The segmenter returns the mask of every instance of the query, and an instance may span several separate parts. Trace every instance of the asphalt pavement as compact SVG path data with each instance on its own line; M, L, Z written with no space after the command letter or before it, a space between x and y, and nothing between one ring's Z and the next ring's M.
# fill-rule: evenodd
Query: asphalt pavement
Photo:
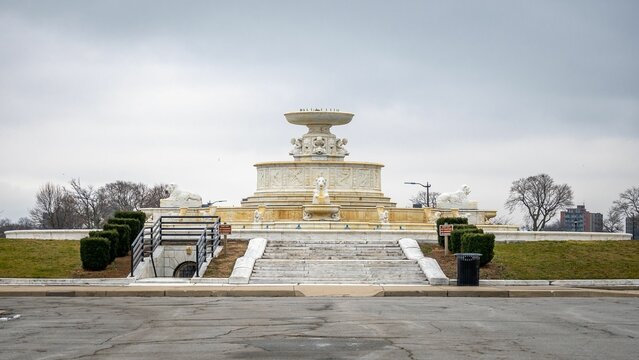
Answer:
M0 297L0 309L7 320L0 321L0 359L333 359L635 359L639 350L639 298L560 298L370 297L350 298L328 297L287 297L283 298L225 297Z

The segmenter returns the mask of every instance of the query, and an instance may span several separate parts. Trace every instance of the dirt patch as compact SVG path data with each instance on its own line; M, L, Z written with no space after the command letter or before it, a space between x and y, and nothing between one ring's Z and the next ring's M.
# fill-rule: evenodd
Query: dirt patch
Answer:
M218 257L214 259L208 267L206 272L203 277L214 278L228 278L232 272L236 259L244 255L248 245L248 241L228 240L227 248L225 252L224 248Z
M78 268L73 271L71 275L72 278L125 278L129 275L130 271L131 262L130 255L122 257L117 257L113 263L109 264L105 270L99 271L88 271L81 268Z
M448 277L453 279L457 278L456 257L450 252L448 256L444 256L444 249L438 245L434 244L422 244L421 247L423 252L426 256L434 258L437 261L444 272ZM495 262L493 261L480 268L480 279L502 279L504 272L504 266Z

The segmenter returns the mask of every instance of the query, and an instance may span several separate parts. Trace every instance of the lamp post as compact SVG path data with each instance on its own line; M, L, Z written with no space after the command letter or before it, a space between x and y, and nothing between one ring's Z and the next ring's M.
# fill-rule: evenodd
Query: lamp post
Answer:
M431 208L430 207L429 190L429 189L431 186L432 185L428 183L428 181L426 185L416 182L404 182L404 184L419 185L425 188L426 188L427 196L427 207Z
M212 202L210 201L206 204L209 206L210 206L216 203L226 202L228 200L216 200Z

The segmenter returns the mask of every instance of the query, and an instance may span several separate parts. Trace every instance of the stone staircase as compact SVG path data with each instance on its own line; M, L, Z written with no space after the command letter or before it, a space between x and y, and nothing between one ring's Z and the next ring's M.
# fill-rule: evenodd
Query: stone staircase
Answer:
M249 282L253 284L266 283L284 283L288 284L303 283L312 284L316 283L323 284L327 283L338 284L358 283L379 284L428 284L427 280L416 261L407 259L396 241L364 240L323 240L319 241L307 240L295 240L291 241L277 240L269 240L262 258L256 260Z

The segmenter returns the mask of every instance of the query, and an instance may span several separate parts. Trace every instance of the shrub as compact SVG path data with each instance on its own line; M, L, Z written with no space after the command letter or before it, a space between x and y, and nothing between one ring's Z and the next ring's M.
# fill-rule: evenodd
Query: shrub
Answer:
M107 223L112 224L126 225L129 226L130 230L129 238L127 239L127 243L130 248L132 243L138 235L139 231L136 232L137 229L142 227L142 226L137 219L121 218L111 218L107 220Z
M116 230L105 230L101 231L93 231L89 232L89 237L93 238L97 237L106 238L110 241L110 262L114 261L117 255L117 252L120 235Z
M439 225L446 224L444 223L456 225L457 224L465 224L469 223L467 218L453 217L444 217L442 218L437 219L436 224L436 229L438 236L438 242L441 247L444 247L444 237L439 235Z
M481 253L480 266L484 266L492 260L494 256L494 250L495 236L494 234L472 233L467 232L462 235L461 242L461 248L463 253Z
M103 230L116 230L119 235L118 248L117 246L116 256L119 257L126 256L130 248L129 242L130 236L130 228L128 225L112 224L108 223L103 226Z
M94 271L103 270L109 265L110 252L110 242L107 238L97 237L87 237L80 240L80 252L83 269Z
M120 218L135 219L139 221L140 226L136 229L134 229L133 233L137 236L144 226L146 219L146 215L144 212L140 211L124 211L120 210L122 211L117 211L115 212L113 217L116 218Z
M474 225L456 225L449 239L449 250L454 253L458 253L462 251L461 240L463 233L483 233L483 230L478 228Z

